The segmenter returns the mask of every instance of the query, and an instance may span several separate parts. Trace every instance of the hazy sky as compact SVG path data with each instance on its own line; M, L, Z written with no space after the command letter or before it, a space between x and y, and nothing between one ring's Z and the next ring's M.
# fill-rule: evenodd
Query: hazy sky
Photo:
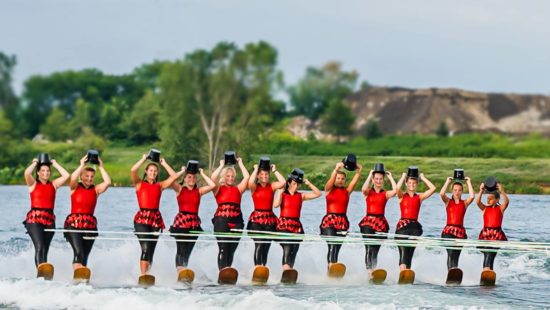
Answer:
M242 0L226 1L191 0L185 1L161 0L0 0L0 51L18 56L15 79L16 89L20 91L24 80L34 74L46 74L62 70L95 67L107 73L127 73L140 64L158 59L175 59L196 48L210 48L221 39L241 44L265 39L279 50L279 62L287 83L293 83L303 75L306 65L319 66L330 60L342 61L345 69L356 69L362 79L376 85L416 87L456 87L470 90L550 94L550 0L493 0L431 1L401 0L359 1L287 0Z

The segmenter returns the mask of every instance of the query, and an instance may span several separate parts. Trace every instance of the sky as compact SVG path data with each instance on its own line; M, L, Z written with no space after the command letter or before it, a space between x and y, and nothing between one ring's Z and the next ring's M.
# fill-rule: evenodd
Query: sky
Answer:
M458 1L436 0L385 0L381 1L359 0L334 1L318 0L186 0L0 0L0 51L17 56L18 63L15 71L14 88L21 94L24 80L33 75L95 67L107 73L120 74L131 72L136 66L156 60L175 60L196 49L210 49L219 41L231 41L240 45L265 39L279 51L279 66L288 85L298 81L308 66L321 66L328 61L340 61L345 70L357 70L361 79L378 86L398 86L415 88L436 87L451 87L477 91L550 94L550 0L466 0Z

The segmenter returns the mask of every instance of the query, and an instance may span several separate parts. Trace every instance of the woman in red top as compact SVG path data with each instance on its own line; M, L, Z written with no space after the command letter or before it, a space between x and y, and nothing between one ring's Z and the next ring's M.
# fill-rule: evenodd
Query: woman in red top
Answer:
M467 235L463 223L466 210L474 199L474 191L469 177L464 177L468 187L469 197L465 200L461 199L463 192L463 185L459 182L454 182L452 185L452 197L449 199L446 194L448 186L452 181L454 177L448 177L440 192L440 197L445 204L447 216L447 223L441 234L441 238L462 239L466 239ZM447 263L448 270L449 269L458 267L458 262L461 251L460 249L447 249L448 256Z
M232 229L240 229L245 228L240 205L242 193L247 190L248 181L250 176L243 163L240 157L236 159L243 176L241 182L235 185L236 170L230 166L224 168L225 160L220 160L220 166L213 172L211 179L217 184L213 191L218 206L212 221L214 228L214 232L221 232L223 233L232 232ZM217 237L219 250L218 257L218 264L219 270L232 266L234 254L238 245L239 238Z
M197 176L196 169L191 169L189 162L187 168L183 166L181 170L185 172L184 177L181 183L173 182L172 187L176 193L176 195L179 211L179 213L175 216L173 224L170 228L170 232L175 234L176 244L177 248L175 260L176 266L178 272L187 267L190 256L198 236L184 235L194 231L202 231L201 224L201 220L198 214L201 197L205 194L209 192L215 187L215 183L205 174L202 168L197 170L207 185L198 187L197 182ZM176 173L170 166L166 165L165 166L170 176L176 175ZM176 234L184 234L179 236ZM196 164L198 168L198 162Z
M273 207L274 191L282 188L285 184L285 179L276 169L276 165L269 165L269 159L265 159L260 163L263 165L254 165L254 169L248 183L248 187L252 193L252 197L254 204L254 210L250 215L247 227L248 230L259 231L275 231L277 222L277 218L273 212ZM271 245L270 240L264 238L260 239L255 239L255 245L254 260L255 266L265 266L267 262L268 253ZM274 173L278 181L270 183L270 176L269 169ZM262 164L265 162L267 165Z
M371 236L377 232L387 233L389 230L389 225L385 217L385 209L387 201L396 195L396 183L389 171L384 171L382 164L378 164L374 167L380 167L383 169L377 170L371 170L362 188L362 192L365 198L367 207L365 216L359 224L360 229L364 239L375 238L379 239L388 237L384 235L378 236ZM365 265L370 274L377 265L377 257L381 244L366 244ZM383 190L384 178L386 175L390 181L393 190L387 191ZM371 186L371 181L373 185Z
M300 219L302 204L303 201L317 198L321 196L320 190L308 180L303 178L303 172L299 169L294 169L294 171L289 175L284 187L284 192L277 194L274 203L274 208L281 207L280 217L277 222L276 231L286 233L303 234L304 232ZM296 256L299 249L299 240L289 240L290 242L281 241L281 245L283 249L283 256L282 260L283 270L289 270L293 268ZM298 192L301 183L305 183L311 190L311 192L305 193Z
M480 190L476 199L477 206L482 210L484 226L479 235L479 240L486 240L507 241L507 238L502 228L503 215L509 204L509 199L504 190L503 186L499 183L496 184L497 191L487 191L485 183L480 184ZM493 270L494 262L497 253L496 251L488 252L482 251L484 257L483 270ZM485 190L487 194L487 205L483 204L480 200ZM501 195L503 200L502 204L499 203ZM491 249L495 250L497 249L493 248Z
M358 181L363 167L359 164L356 165L355 175L347 187L345 186L346 178L346 174L338 169L344 168L344 162L338 162L325 186L327 209L327 213L323 218L320 227L321 235L330 236L338 236L338 232L346 232L349 228L349 222L347 216L347 209L349 201L349 197ZM340 249L342 245L341 242L327 242L328 248L327 259L328 267L337 262Z
M25 179L30 193L31 201L31 210L27 213L25 221L23 222L35 248L35 265L37 266L47 262L47 257L49 248L54 232L46 232L45 229L55 229L55 216L53 211L54 207L56 190L64 184L69 177L69 173L54 160L39 163L37 159L34 159L30 166L27 167L24 173ZM54 167L60 174L60 177L50 181L51 172L50 165ZM36 167L36 178L32 177L32 173Z
M408 173L404 173L397 184L397 195L399 199L401 215L401 217L397 224L396 234L401 235L421 236L423 232L422 226L418 221L418 219L421 203L432 195L436 189L434 185L425 177L423 173L420 173L420 179L429 187L426 191L420 195L415 192L418 184L418 169L414 167L410 167ZM400 260L399 262L401 270L410 269L415 248L414 246L399 246ZM406 191L404 194L401 190L402 185L406 180Z
M87 230L91 233L78 233L64 232L65 239L70 243L74 255L73 262L73 270L87 265L88 257L94 243L95 239L84 239L84 237L93 237L97 236L97 221L94 213L98 196L107 190L111 183L111 179L104 168L103 163L99 157L99 169L103 180L104 181L96 186L94 185L95 169L91 167L84 167L87 160L87 155L80 160L80 165L71 175L70 181L71 197L71 212L67 217L64 224L65 230ZM77 182L79 177L82 182Z
M155 239L153 240L140 240L141 251L140 268L141 275L147 274L151 266L158 236L150 233L162 231L165 227L161 214L159 210L160 204L161 192L165 189L171 186L174 181L182 175L184 171L181 171L165 180L161 182L157 182L159 169L156 163L150 162L145 168L145 173L142 179L138 175L138 170L144 164L148 157L145 153L140 160L131 168L131 178L135 188L138 201L139 209L134 218L134 226L137 237L143 239ZM160 158L160 162L166 169L167 163L163 158Z

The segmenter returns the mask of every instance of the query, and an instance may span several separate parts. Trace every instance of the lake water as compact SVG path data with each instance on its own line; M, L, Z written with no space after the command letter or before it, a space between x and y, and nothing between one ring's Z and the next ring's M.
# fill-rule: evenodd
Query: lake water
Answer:
M140 247L132 235L126 235L127 240L97 240L88 262L93 274L90 285L72 285L72 250L59 232L55 235L48 259L56 268L54 281L36 280L32 244L21 223L29 207L29 194L25 186L0 186L0 307L35 309L85 308L130 309L263 309L419 309L497 309L550 308L550 254L523 254L500 253L496 260L497 286L493 288L478 287L483 255L473 249L465 249L461 255L460 266L464 271L463 285L456 287L444 286L446 274L446 252L442 249L417 248L412 266L416 273L416 283L410 286L397 286L398 270L398 253L395 247L383 245L379 257L379 266L388 270L388 277L384 285L370 285L364 265L364 246L359 244L344 244L340 254L340 261L347 265L347 275L339 281L326 278L326 246L323 242L302 244L294 267L300 272L297 286L282 286L278 284L280 278L282 250L276 243L271 247L268 263L271 273L267 286L252 286L250 281L253 268L253 244L245 237L241 242L235 256L234 267L239 270L239 280L236 286L217 286L217 245L212 242L198 242L190 260L190 266L196 273L195 281L190 287L177 283L174 263L175 245L171 238L161 237L156 253L152 272L156 277L158 285L149 289L136 288ZM510 240L550 242L550 196L511 195L511 202L504 219L504 230ZM96 211L100 230L132 232L132 221L137 208L135 191L131 188L112 188L100 197ZM438 237L445 223L445 209L437 194L423 203L420 220L424 228L424 236ZM319 224L325 210L325 197L304 203L302 219L306 233L317 234ZM365 204L362 194L352 193L348 214L352 230L358 232L358 224L365 212ZM473 203L466 214L465 225L470 238L476 238L482 226L482 212ZM57 227L61 227L70 209L69 189L65 186L58 191L56 203ZM166 189L161 200L161 211L168 227L171 223L177 210L174 192ZM205 231L212 231L211 218L216 206L212 194L207 194L202 201L200 213ZM399 216L397 199L393 198L387 204L387 216L392 233ZM243 198L243 213L246 219L252 210L251 196L248 191Z

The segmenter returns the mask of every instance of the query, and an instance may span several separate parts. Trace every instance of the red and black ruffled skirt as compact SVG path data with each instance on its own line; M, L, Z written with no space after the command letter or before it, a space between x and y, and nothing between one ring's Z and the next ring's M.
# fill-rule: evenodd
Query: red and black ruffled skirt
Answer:
M52 209L47 209L31 208L31 210L26 214L26 218L23 224L41 224L45 226L54 228L55 226L55 220L56 218L54 214Z
M159 210L141 209L136 213L136 214L134 218L134 223L136 224L147 225L153 227L153 228L162 230L166 227L165 226L162 216Z
M359 224L359 227L368 227L372 228L375 232L380 232L387 233L389 230L389 225L386 218L382 215L366 215Z
M333 228L338 231L347 231L349 228L349 221L346 215L347 214L327 213L323 218L320 226L321 230L329 228Z

